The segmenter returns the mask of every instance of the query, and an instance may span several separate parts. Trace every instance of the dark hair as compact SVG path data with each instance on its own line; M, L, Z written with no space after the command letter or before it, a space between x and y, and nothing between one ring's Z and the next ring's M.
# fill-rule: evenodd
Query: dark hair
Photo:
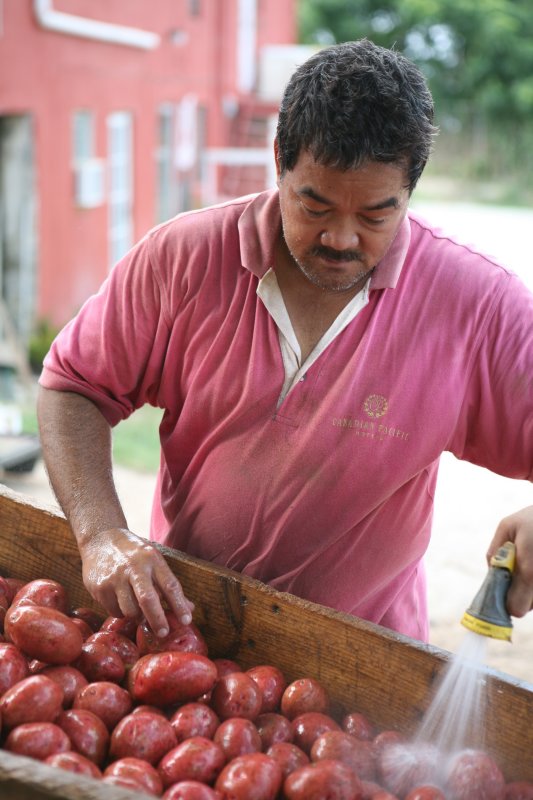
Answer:
M423 75L418 67L398 52L378 46L366 39L330 46L319 51L296 69L285 90L281 104L276 134L281 174L294 168L302 150L308 150L318 163L343 170L359 167L368 161L398 163L406 166L409 192L413 190L429 157L436 129L433 125L433 100Z

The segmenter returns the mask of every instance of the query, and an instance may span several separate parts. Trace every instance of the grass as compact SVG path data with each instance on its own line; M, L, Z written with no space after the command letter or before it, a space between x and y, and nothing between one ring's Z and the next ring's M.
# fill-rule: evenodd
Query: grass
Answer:
M113 430L113 455L115 463L142 472L155 472L159 465L159 446L158 429L162 414L161 410L147 405L138 410L130 417L116 426ZM38 432L38 427L34 405L28 404L23 410L23 432L34 434Z
M158 429L163 411L147 405L137 411L130 417L116 426L113 431L113 456L116 463L139 471L152 472L156 471L159 465L159 438Z

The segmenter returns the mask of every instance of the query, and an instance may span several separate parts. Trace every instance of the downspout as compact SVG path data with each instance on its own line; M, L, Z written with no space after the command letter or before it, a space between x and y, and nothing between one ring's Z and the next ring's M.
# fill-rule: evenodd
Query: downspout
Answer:
M35 15L39 25L44 29L73 36L148 50L156 48L160 42L160 36L156 33L135 28L104 22L69 14L55 10L52 6L52 0L34 0L33 6Z

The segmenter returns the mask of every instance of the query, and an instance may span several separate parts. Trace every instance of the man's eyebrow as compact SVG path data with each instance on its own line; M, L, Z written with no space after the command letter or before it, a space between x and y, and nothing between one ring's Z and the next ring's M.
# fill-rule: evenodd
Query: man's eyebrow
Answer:
M308 186L303 186L297 193L304 196L308 197L322 204L327 205L334 205L333 201L326 198L315 191L312 187Z
M394 197L390 197L383 201L371 206L364 207L364 211L376 211L385 209L390 208L399 208L400 204L398 198Z
M298 192L298 194L308 197L313 200L324 205L332 206L335 205L333 201L319 194L311 186L303 186ZM384 200L370 206L363 207L363 211L377 211L389 208L399 208L400 204L397 197L392 196Z

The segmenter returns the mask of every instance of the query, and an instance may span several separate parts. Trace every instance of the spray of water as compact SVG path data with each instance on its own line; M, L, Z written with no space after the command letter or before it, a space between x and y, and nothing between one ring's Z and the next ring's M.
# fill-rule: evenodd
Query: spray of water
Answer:
M449 755L474 742L479 747L483 747L483 741L485 702L487 637L468 631L460 648L438 685L436 694L424 717L416 737L416 742L433 743L441 753Z
M442 787L445 783L448 765L455 754L469 746L482 748L484 744L484 710L485 703L487 638L468 631L460 648L439 681L435 695L414 738L409 742L399 744L388 751L385 762L385 770L390 772L397 784L391 784L401 796L416 784L429 783Z

